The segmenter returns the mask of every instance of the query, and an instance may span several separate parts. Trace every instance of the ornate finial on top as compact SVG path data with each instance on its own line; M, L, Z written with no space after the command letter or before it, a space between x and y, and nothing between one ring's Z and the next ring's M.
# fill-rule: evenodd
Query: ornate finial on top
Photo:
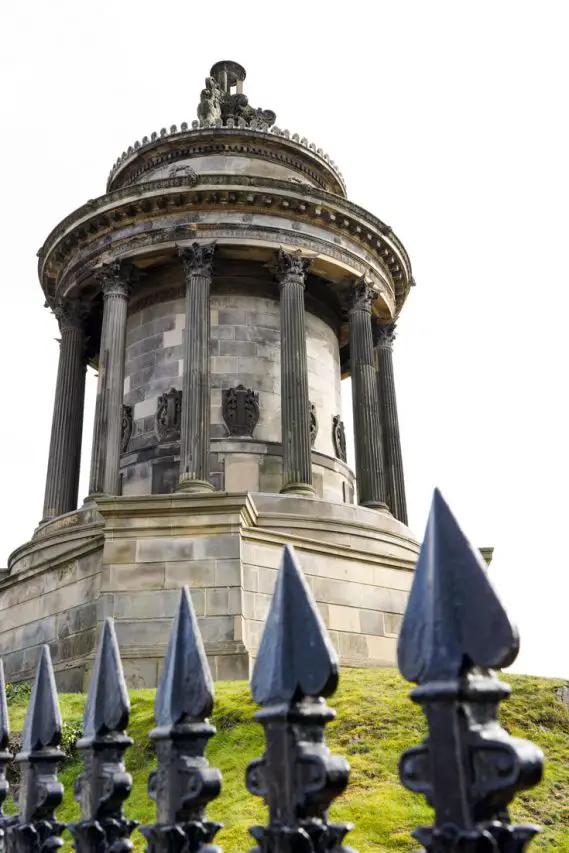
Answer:
M57 748L61 740L62 722L59 706L52 663L48 645L44 645L41 650L34 683L22 734L21 752L26 755L44 748Z
M41 649L34 683L22 734L21 752L16 756L16 761L20 766L20 787L18 797L20 817L18 822L8 827L7 849L21 853L35 853L39 850L56 850L63 845L60 835L65 826L56 820L55 811L63 799L63 787L57 779L57 768L66 755L59 749L62 730L62 723L49 647L45 645Z
M398 652L399 668L405 679L422 684L429 681L457 678L469 667L498 668L509 666L518 654L518 636L490 583L482 557L472 549L439 491L435 489L426 532L400 633Z
M506 808L517 792L533 787L542 779L543 755L535 745L511 736L500 728L497 717L499 703L510 694L509 687L497 678L491 669L511 665L518 652L518 637L488 579L484 562L469 544L440 493L436 490L401 630L398 651L399 668L404 678L419 684L410 697L424 708L430 736L419 746L406 750L400 761L400 779L407 789L423 794L435 811L433 825L419 827L412 835L429 851L493 850L497 853L521 853L539 829L536 825L512 825Z
M178 611L171 635L155 700L155 716L158 726L174 726L187 718L204 719L211 713L213 705L213 683L196 617L187 587L182 587Z
M117 731L124 731L128 723L130 703L122 667L114 625L111 619L107 618L104 623L88 693L84 716L84 737L94 738L95 736Z
M237 63L230 61L219 61L211 67L210 76L206 78L205 87L201 94L197 114L201 122L213 126L220 122L226 125L228 117L234 120L244 119L248 123L254 119L271 127L277 119L274 112L259 108L255 109L249 105L247 96L243 92L243 82L246 76L245 69Z
M338 659L304 576L291 547L287 545L284 549L281 566L255 664L252 681L252 691L255 702L264 705L282 702L297 702L307 697L331 696L335 691L338 681Z

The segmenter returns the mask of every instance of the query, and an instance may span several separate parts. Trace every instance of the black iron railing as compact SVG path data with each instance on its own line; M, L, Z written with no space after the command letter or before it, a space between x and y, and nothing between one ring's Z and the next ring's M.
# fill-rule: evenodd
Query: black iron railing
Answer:
M134 847L130 836L136 828L144 835L149 853L211 853L220 849L212 843L221 825L207 819L206 806L220 794L221 772L209 766L203 753L215 730L208 720L214 704L213 684L188 589L183 588L155 700L155 727L150 734L157 756L157 768L149 777L148 794L156 803L156 823L144 827L124 817L123 806L131 791L132 779L125 769L124 754L133 741L128 736L129 701L112 619L104 623L85 708L82 738L77 743L84 765L75 782L74 796L80 807L80 821L64 826L55 816L64 793L56 774L65 756L60 747L62 724L49 648L42 648L16 763L20 764L19 815L4 816L1 807L7 795L6 766L10 762L8 713L3 673L0 664L0 842L8 853L48 853L62 845L62 831L70 831L77 853L126 853ZM506 808L517 792L534 786L542 779L543 755L533 744L509 736L497 723L498 704L510 691L492 672L513 662L519 646L516 633L489 582L483 560L470 547L440 494L436 492L399 639L399 666L404 678L417 684L410 697L424 708L429 732L424 744L407 749L400 762L400 778L405 787L424 795L434 810L434 825L417 829L414 835L429 853L522 853L539 827L511 824ZM263 798L268 808L268 824L251 828L259 853L342 853L350 824L330 823L326 811L348 785L349 767L345 759L331 754L325 744L325 726L335 716L324 700L335 692L338 682L338 660L293 550L286 547L254 670L251 692L260 709L255 716L266 732L264 755L250 763L245 776L248 791Z

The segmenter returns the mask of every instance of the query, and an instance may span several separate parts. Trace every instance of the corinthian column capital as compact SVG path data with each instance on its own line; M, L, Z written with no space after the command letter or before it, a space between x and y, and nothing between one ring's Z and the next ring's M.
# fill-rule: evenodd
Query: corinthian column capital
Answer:
M390 324L378 324L377 329L377 343L378 347L392 350L394 341L396 336L396 323L392 323Z
M67 329L78 329L84 332L84 322L90 311L90 303L84 300L76 299L58 299L54 308L53 313L57 321L61 332Z
M191 246L183 247L178 247L178 254L182 261L186 277L195 276L200 276L211 277L213 273L213 267L215 248L215 242L208 244L201 244L194 242Z
M131 268L123 265L120 261L115 261L109 264L104 264L94 272L94 277L100 284L104 299L111 297L118 297L127 298L131 289L133 277Z
M352 284L350 312L355 311L363 311L371 314L372 304L378 297L378 292L363 278Z
M299 251L293 252L287 252L280 249L275 273L277 281L282 285L289 282L293 282L304 286L306 273L312 261L311 259L303 257Z

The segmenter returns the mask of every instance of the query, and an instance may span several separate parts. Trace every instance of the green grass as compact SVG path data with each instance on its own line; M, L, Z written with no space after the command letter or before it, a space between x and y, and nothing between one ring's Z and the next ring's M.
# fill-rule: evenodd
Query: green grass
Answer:
M411 839L410 830L420 824L430 824L432 813L421 798L404 790L398 781L397 768L401 752L409 746L419 744L425 733L422 713L408 698L409 687L394 670L343 670L339 691L330 702L339 715L328 728L327 742L332 751L349 759L352 777L346 793L331 807L331 820L354 822L356 826L345 841L360 851L416 851L418 844ZM514 821L540 823L545 829L530 848L569 852L569 711L554 695L561 681L515 676L506 679L513 687L513 697L502 704L501 723L511 734L533 740L546 754L545 780L541 785L518 797L511 813ZM246 829L251 825L265 822L264 804L246 792L243 775L248 761L263 754L263 732L253 719L255 709L245 682L216 683L216 706L213 721L219 733L211 740L207 754L210 764L222 769L223 787L220 797L207 809L209 818L225 823L216 840L228 853L250 850L253 842ZM127 766L134 778L133 791L126 808L127 815L147 824L153 822L153 804L146 796L146 777L154 765L147 735L153 724L153 690L132 691L132 708L129 732L136 742L126 755ZM74 753L59 775L67 790L58 817L67 823L78 818L78 810L72 798L73 781L80 765ZM84 697L75 695L60 696L64 718L71 733L81 719ZM14 695L9 704L12 730L21 731L27 697ZM133 836L138 851L143 849L143 837L136 831Z

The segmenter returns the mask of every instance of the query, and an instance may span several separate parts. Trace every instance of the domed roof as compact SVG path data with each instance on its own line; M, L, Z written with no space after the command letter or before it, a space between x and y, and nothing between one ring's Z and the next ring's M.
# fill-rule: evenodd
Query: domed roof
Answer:
M272 110L252 107L243 91L243 83L246 77L246 70L236 62L225 60L213 64L200 96L196 119L190 125L185 121L179 128L175 125L142 138L119 157L109 175L107 191L160 178L230 172L261 178L269 176L308 184L346 198L345 184L338 167L324 151L306 139L275 126L276 116Z

